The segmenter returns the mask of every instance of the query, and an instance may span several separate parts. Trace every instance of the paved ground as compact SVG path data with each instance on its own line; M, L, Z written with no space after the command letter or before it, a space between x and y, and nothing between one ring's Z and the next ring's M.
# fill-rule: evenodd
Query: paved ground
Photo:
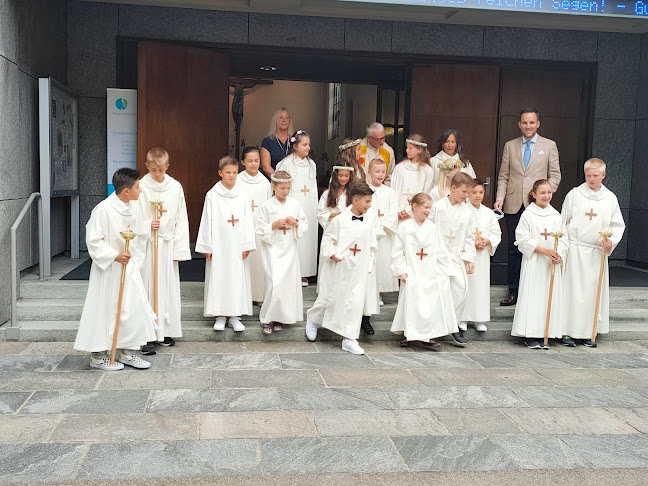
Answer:
M604 342L598 349L553 347L548 351L532 351L510 342L480 342L461 350L444 345L440 351L398 348L392 341L364 345L368 356L354 356L341 352L335 343L279 342L221 342L179 343L154 357L152 370L104 373L88 370L88 355L74 353L69 343L0 343L0 482L66 481L70 484L105 484L113 479L121 484L150 484L151 478L171 478L154 484L337 484L535 484L646 484L648 455L648 341Z

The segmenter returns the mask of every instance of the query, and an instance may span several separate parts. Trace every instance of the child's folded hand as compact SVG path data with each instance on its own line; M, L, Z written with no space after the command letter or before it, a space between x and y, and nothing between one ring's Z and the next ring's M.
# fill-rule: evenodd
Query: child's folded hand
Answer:
M246 259L249 255L250 251L243 251L242 254L242 259Z
M128 264L129 261L131 257L130 253L126 252L120 252L115 259L116 262L121 264L124 265Z
M212 261L212 254L210 253L206 253L205 256L208 261Z
M158 220L152 220L151 225L151 230L154 231L158 231L160 228L160 221Z
M295 226L299 223L298 222L294 217L290 216L289 217L285 219L286 224L291 226Z

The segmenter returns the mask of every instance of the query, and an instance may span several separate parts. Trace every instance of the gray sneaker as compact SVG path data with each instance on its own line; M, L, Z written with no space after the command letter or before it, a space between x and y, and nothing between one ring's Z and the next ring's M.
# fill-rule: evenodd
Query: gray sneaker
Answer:
M105 354L101 355L95 354L97 353L92 353L91 356L90 367L98 369L105 371L118 371L123 369L124 366L117 358L114 364L110 364L110 357Z
M124 365L127 365L137 369L147 369L151 367L151 363L141 358L135 354L131 353L125 354L124 352L120 352L118 356L118 361Z
M462 332L457 332L450 335L451 339L451 343L455 346L460 347L466 347L467 343L467 341L464 337Z

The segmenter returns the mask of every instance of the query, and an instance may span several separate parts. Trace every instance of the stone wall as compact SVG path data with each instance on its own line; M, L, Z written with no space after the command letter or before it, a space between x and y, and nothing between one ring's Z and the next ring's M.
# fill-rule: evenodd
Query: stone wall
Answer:
M10 298L10 228L31 193L39 191L38 96L38 78L50 76L65 84L67 80L66 39L66 0L3 0L0 4L0 120L0 256L0 315L0 324L8 319ZM38 230L36 205L23 222L19 232L18 259L19 271L29 267L38 262ZM54 199L52 206L52 254L57 254L68 249L67 226L67 201Z

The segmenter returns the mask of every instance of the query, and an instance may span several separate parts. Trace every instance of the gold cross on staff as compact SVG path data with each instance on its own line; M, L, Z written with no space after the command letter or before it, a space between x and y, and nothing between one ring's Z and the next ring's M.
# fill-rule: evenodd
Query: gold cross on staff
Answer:
M239 221L239 219L235 219L233 213L230 220L227 220L227 222L232 224L233 228L235 225L235 223Z
M597 215L598 214L593 212L593 208L591 208L589 213L585 213L586 216L590 216L589 217L590 222L594 216L595 218Z
M383 212L382 214L379 208L378 212L378 216L381 217L385 216L384 215Z
M362 250L357 248L357 242L352 249L351 247L350 249L348 250L353 251L354 255L355 257L356 255L356 253L362 251Z
M305 184L304 183L304 188L299 191L304 193L304 196L306 196L309 191L310 193L310 188L309 190Z
M252 200L251 202L251 206L253 213L256 207L260 207L257 205L256 206L254 200Z
M420 256L420 260L422 261L424 256L426 256L429 254L425 253L424 254L424 249L422 248L420 252L421 253L416 253L417 256Z
M450 232L450 233L446 235L446 238L450 240L451 242L456 236L453 231L452 228Z
M544 233L540 233L541 236L544 236L545 241L546 240L549 238L547 237L551 235L550 231L549 233L546 227L544 230Z

